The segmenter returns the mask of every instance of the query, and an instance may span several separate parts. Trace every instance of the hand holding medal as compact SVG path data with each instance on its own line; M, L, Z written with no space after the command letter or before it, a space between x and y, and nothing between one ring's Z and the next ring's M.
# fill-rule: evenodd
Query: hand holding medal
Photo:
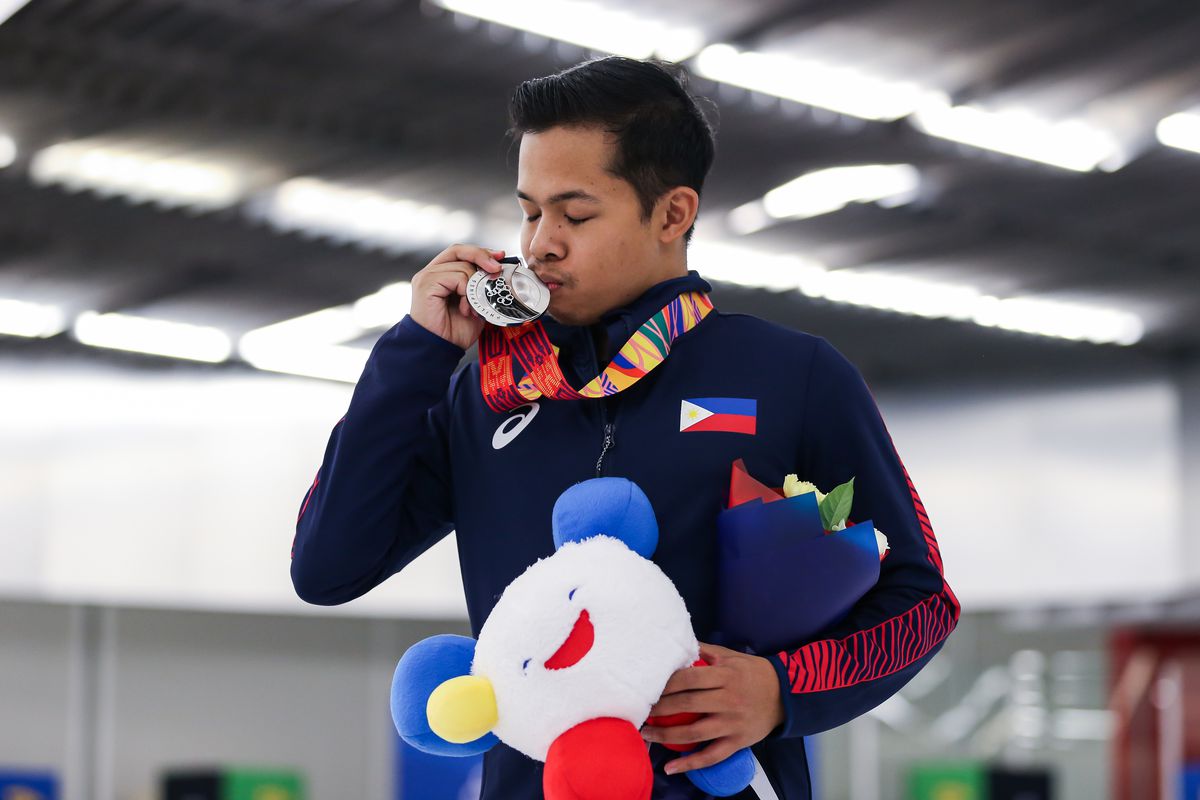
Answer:
M478 339L485 325L484 316L473 310L468 298L468 284L475 273L497 276L503 275L505 267L496 259L504 257L504 251L489 249L473 245L457 244L444 249L424 268L415 275L412 281L413 297L410 314L414 321L433 333L465 350Z

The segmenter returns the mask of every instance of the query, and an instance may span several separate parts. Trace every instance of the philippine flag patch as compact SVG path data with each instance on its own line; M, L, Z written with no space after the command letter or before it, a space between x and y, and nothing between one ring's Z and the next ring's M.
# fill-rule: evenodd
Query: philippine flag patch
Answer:
M680 424L680 432L691 432L708 431L741 433L754 435L756 431L756 411L757 401L753 399L715 397L687 399L681 401Z

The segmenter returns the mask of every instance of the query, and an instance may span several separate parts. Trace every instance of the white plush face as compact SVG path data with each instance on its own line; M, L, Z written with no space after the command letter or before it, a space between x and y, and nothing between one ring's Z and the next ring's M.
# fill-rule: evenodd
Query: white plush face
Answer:
M673 671L691 665L698 657L698 646L685 604L675 588L660 568L612 537L597 536L580 543L567 543L554 554L533 564L507 587L480 632L471 673L491 680L495 692L499 721L493 731L502 742L542 762L553 740L576 724L598 717L624 718L640 728Z

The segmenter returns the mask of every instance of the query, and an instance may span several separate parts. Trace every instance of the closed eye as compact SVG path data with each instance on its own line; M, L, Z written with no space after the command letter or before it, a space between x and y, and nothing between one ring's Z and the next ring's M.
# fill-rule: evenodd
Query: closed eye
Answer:
M576 218L569 216L564 216L568 223L574 226L578 226L591 219L592 218ZM540 217L540 215L531 215L524 218L526 222L532 222L537 221Z

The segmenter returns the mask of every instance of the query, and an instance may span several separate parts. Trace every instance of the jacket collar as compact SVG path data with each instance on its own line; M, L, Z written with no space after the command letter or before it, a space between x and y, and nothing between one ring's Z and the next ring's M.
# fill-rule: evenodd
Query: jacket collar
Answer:
M694 291L711 292L711 285L694 270L689 270L687 275L671 278L654 285L628 304L606 312L599 321L590 326L571 326L560 323L547 315L541 318L550 340L561 348L577 353L586 352L592 348L593 337L602 331L607 335L606 353L595 353L600 369L607 365L629 338L645 321L658 312L678 295Z

